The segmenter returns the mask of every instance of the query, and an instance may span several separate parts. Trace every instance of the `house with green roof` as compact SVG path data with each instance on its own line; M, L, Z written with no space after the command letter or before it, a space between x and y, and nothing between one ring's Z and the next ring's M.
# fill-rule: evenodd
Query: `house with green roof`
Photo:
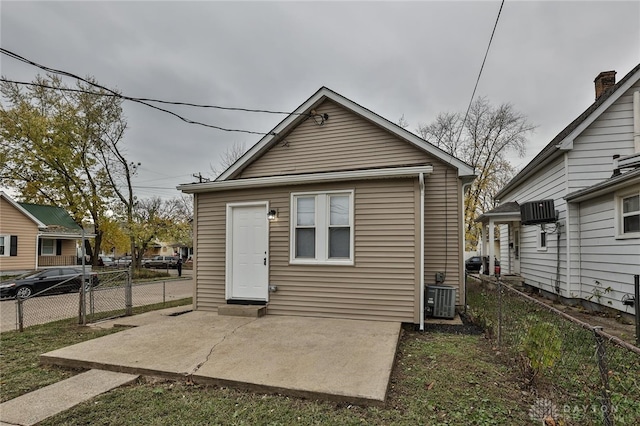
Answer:
M0 274L10 272L61 266L77 265L77 247L81 242L83 229L71 217L66 210L60 207L17 202L0 190Z

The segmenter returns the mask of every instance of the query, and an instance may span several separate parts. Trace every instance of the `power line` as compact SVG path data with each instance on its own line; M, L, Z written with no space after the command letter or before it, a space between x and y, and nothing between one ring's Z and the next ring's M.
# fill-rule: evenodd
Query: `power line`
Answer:
M474 99L475 95L482 73L492 42L500 17L502 9L504 5L504 0L502 0L491 35L484 57L482 63L478 76L474 87L470 101L463 120L460 129L458 136L456 140L456 144L459 142L464 126Z
M138 98L130 97L69 72L49 67L32 61L6 49L0 47L0 52L10 57L19 61L36 67L48 72L65 76L84 82L107 93L99 93L88 91L83 92L95 95L116 97L121 99L139 103L146 106L169 114L189 124L193 124L228 132L237 132L262 135L275 135L274 132L265 133L239 129L231 129L205 123L189 119L169 110L150 104L148 100L143 100L146 98ZM60 90L62 89L37 83L15 82L12 83L45 87ZM172 103L168 101L150 100L155 102ZM81 89L69 89L69 91L82 91ZM187 105L187 103L176 103L176 105ZM267 111L265 110L254 110L253 112ZM2 78L1 81L13 82ZM275 111L272 113L285 113ZM197 104L191 104L191 106L197 106ZM211 105L207 107L218 107ZM219 109L224 109L228 107L222 107ZM201 104L200 107L205 107Z

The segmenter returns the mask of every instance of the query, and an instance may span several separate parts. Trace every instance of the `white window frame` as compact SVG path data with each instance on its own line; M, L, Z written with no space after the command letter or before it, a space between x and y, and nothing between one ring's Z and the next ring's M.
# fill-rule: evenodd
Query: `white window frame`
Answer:
M10 246L11 236L9 235L0 235L0 237L4 238L2 246L3 252L4 253L0 253L0 256L10 256L10 252L11 244Z
M545 224L541 224L539 229L537 231L537 250L540 251L547 251L548 249L548 233L545 228ZM543 242L542 234L544 234L544 240Z
M621 191L615 194L615 231L616 239L625 239L640 238L640 232L631 232L625 233L624 230L623 219L628 216L633 216L640 213L640 211L637 212L623 213L623 202L625 198L629 198L635 196L640 196L640 190L633 189L631 190Z
M42 256L55 256L56 254L56 239L43 238L42 240L40 254ZM50 253L45 253L44 248L45 250L45 241L51 241L52 243L52 252Z
M320 191L291 193L290 200L290 264L309 265L354 265L354 237L355 233L354 218L354 189L348 190ZM335 196L338 195L349 196L349 225L350 231L349 254L349 258L329 258L328 254L329 250L330 206L330 196ZM296 197L315 197L315 227L316 231L315 246L315 258L296 258L296 240L295 236L297 220Z

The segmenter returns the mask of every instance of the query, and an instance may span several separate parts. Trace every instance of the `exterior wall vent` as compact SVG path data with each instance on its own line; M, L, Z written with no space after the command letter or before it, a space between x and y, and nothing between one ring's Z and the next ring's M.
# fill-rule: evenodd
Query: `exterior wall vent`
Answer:
M440 285L432 285L427 287L425 303L425 312L427 316L438 318L454 318L455 314L456 289L455 287Z
M520 204L521 216L521 221L522 225L530 225L556 222L556 213L553 199L549 199L545 200L533 201Z

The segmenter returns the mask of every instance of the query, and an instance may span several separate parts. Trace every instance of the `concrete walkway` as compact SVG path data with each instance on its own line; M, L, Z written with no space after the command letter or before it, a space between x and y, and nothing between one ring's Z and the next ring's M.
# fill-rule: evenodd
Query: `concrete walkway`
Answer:
M108 371L90 370L88 371L0 404L0 425L17 425L26 426L35 424L103 393L136 380L138 375L119 373Z
M384 405L401 328L400 323L279 316L252 318L219 316L215 313L197 311L175 316L165 315L138 327L43 354L40 358L42 363L78 368L89 368L191 381L197 383L230 386L249 390L372 405Z

